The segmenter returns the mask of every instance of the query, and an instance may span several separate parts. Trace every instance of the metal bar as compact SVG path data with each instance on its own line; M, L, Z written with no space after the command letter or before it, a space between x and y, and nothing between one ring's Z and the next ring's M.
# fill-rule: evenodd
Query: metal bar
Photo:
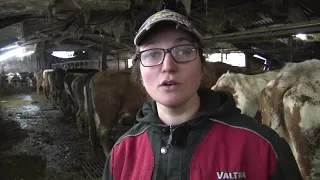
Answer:
M255 49L225 49L221 50L215 49L210 49L210 53L229 53L233 52L252 53L286 53L290 52L290 49L286 48L281 48L283 49L268 49L262 50L264 49L259 49L253 50ZM292 49L292 52L299 53L311 53L315 51L311 49L309 50L298 50Z
M293 62L293 52L292 43L293 39L291 35L289 38L289 61L292 62Z
M120 70L119 61L119 51L117 49L117 66L118 72Z
M318 19L319 20L314 20L306 22L300 23L289 24L275 27L260 28L251 30L233 33L224 34L218 35L214 35L210 37L204 38L203 37L203 42L212 40L217 41L224 41L222 42L234 40L264 37L272 37L290 35L301 33L320 32L320 20Z

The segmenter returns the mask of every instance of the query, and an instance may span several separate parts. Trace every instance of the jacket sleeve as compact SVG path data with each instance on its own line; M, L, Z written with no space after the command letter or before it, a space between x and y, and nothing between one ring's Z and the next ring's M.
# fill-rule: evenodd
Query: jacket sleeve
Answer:
M112 150L107 157L106 160L106 161L103 172L102 180L113 180L113 178L111 168L112 164L111 161L112 161L111 159L113 152Z
M303 180L302 176L292 152L290 147L285 139L278 137L278 148L276 151L278 158L276 170L272 177L271 176L271 180Z

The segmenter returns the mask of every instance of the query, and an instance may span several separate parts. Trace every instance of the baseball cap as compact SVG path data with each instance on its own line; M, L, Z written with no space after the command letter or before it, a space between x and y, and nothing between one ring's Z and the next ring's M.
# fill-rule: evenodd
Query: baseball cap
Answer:
M164 10L158 12L149 17L142 25L139 29L139 30L134 39L134 43L137 47L141 42L141 41L148 31L156 24L163 21L170 21L176 23L178 24L176 25L181 25L182 28L191 33L201 41L202 37L200 33L199 32L188 18L183 15L180 14L175 12L168 9L164 9Z

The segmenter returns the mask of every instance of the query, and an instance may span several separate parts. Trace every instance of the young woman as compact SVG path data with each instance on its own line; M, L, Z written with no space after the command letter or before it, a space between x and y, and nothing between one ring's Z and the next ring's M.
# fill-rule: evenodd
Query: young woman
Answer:
M201 44L201 35L187 18L170 10L163 10L148 18L139 30L134 40L137 50L136 56L132 70L152 99L144 104L142 108L137 114L137 121L140 123L136 125L117 141L107 159L103 176L104 180L194 180L240 179L253 180L298 180L302 179L297 164L287 143L268 127L257 123L247 116L241 115L231 94L227 92L199 88L203 77L203 68L205 60L202 53Z

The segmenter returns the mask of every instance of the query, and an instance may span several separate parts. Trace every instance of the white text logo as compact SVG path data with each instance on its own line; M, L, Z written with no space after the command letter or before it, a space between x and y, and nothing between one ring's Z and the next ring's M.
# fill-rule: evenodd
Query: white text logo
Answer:
M242 179L246 179L246 177L245 172L217 172L218 179L221 180L233 180Z

